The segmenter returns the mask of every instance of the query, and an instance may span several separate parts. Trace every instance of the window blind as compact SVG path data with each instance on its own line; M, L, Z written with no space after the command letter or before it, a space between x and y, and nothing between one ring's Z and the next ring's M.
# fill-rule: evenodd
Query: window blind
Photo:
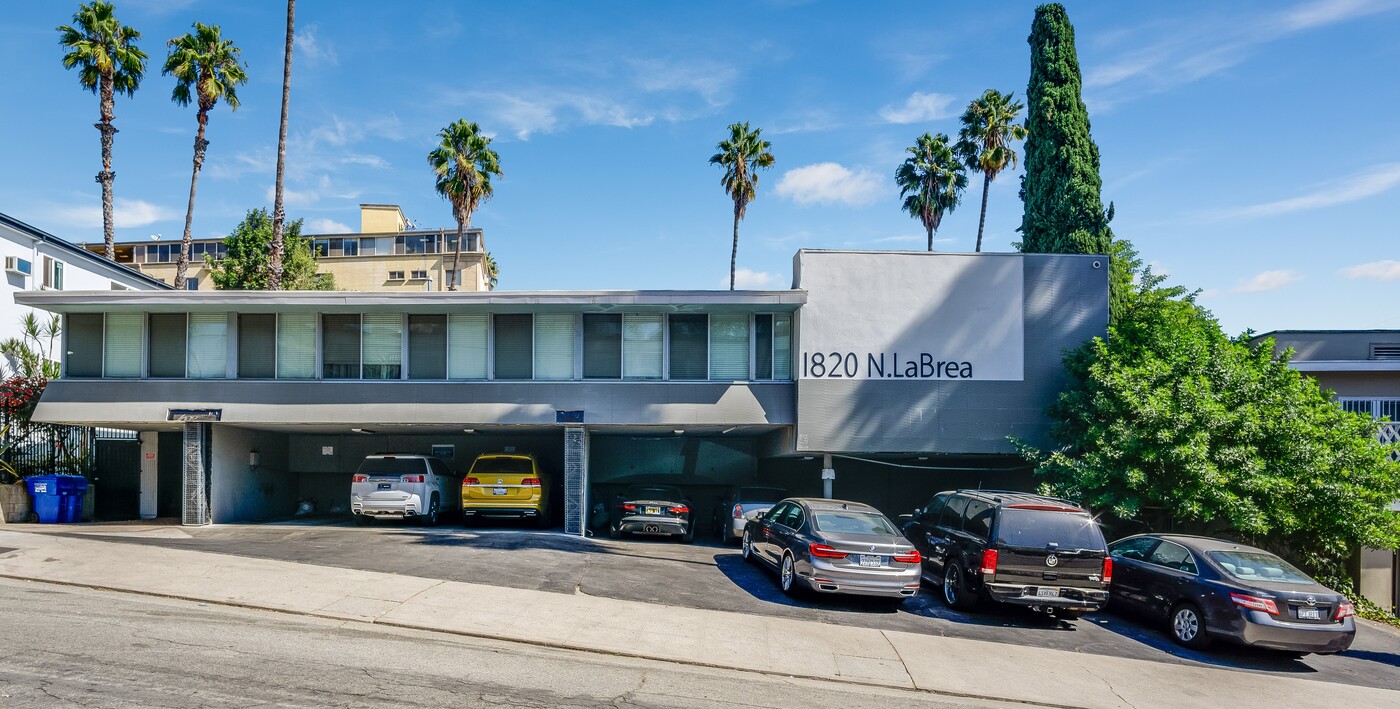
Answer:
M396 313L374 313L364 315L362 320L364 370L363 379L400 379L402 375L403 315Z
M623 316L619 314L583 314L583 376L587 379L619 379L622 375L622 332Z
M316 314L304 313L281 313L277 317L276 378L295 378L310 379L315 377L316 341Z
M276 377L277 336L277 316L273 314L239 314L237 318L238 326L238 378L272 378Z
M533 374L533 335L532 315L527 314L493 315L494 333L494 379L531 379Z
M630 379L661 379L663 374L664 330L664 316L659 314L653 315L625 314L623 322L623 377Z
M534 346L534 378L545 380L565 380L572 379L574 375L575 347L575 317L573 313L542 313L534 316L535 341Z
M447 375L447 315L408 315L409 359L409 379L445 379Z
M104 338L104 364L103 377L133 378L142 376L142 368L143 322L146 317L141 313L108 313L106 316Z
M66 316L64 326L66 330L66 353L64 371L65 377L101 377L104 351L103 338L104 321L102 313L71 313Z
M191 378L223 378L227 376L227 313L190 313L188 323L188 353L187 376Z
M149 354L148 369L149 376L153 378L185 378L187 319L186 313L151 313L148 317L148 350Z
M669 356L669 378L675 380L703 380L708 378L708 315L687 314L685 315L669 315L668 322L670 347Z
M449 316L448 329L448 378L453 379L485 379L487 375L487 350L489 315L454 315Z
M748 380L750 376L749 365L750 359L749 314L717 314L710 316L710 378L716 380Z
M361 316L357 314L323 314L322 319L322 379L353 379L360 378L361 335Z
M755 314L754 319L754 380L768 380L773 379L773 314Z
M773 379L778 380L791 380L791 353L792 315L775 315L773 323Z

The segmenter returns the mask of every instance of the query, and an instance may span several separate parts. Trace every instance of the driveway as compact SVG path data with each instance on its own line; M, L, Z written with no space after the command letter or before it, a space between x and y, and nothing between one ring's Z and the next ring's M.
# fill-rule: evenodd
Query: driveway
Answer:
M701 542L689 545L669 541L586 539L502 524L469 529L447 526L431 529L386 522L362 528L340 520L310 520L292 523L221 525L199 528L127 524L48 527L25 525L14 531L42 531L124 542L537 590L812 620L836 624L993 641L1170 663L1204 665L1392 689L1400 686L1400 631L1362 621L1353 647L1343 654L1290 659L1265 651L1220 644L1203 653L1175 646L1164 630L1107 612L1088 615L1076 622L1060 622L1021 608L985 607L969 614L944 607L929 587L896 610L880 600L823 596L791 599L779 592L773 574L741 559L737 548Z

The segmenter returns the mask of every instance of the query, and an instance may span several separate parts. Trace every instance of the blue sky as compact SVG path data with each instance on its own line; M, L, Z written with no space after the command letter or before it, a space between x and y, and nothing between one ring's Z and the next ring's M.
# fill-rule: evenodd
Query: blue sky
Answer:
M727 288L732 207L707 159L731 122L747 120L765 131L777 160L740 228L740 287L788 287L797 248L922 249L923 227L901 212L892 176L906 146L925 130L955 133L961 108L988 87L1025 94L1034 3L851 3L780 1L736 3L402 3L302 0L298 6L287 185L289 213L320 233L358 228L358 203L397 203L422 227L452 226L449 206L435 195L425 158L438 129L457 118L473 119L494 136L504 173L493 199L473 217L501 266L504 289ZM1076 31L1094 137L1103 157L1104 198L1117 204L1113 228L1173 281L1197 289L1227 329L1400 328L1400 130L1400 0L1311 0L1302 2L1066 3ZM195 112L169 101L173 80L159 73L166 42L197 21L216 24L242 49L251 79L238 111L214 110L194 220L196 237L224 236L250 207L270 206L279 111L285 3L117 0L119 18L140 30L152 63L135 98L117 98L115 156L118 240L179 239L188 189ZM9 3L1 30L0 114L0 211L75 241L101 240L97 102L61 64L55 26L68 22L77 3ZM1017 171L992 183L984 250L1011 251L1021 213ZM981 180L974 179L959 209L944 219L935 249L970 252L976 233Z

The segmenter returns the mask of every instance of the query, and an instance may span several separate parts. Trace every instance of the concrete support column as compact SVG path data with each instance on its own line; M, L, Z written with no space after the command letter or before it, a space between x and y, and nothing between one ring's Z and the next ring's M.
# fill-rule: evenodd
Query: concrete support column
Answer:
M823 454L822 482L823 488L823 498L828 499L833 499L833 486L835 475L832 458L831 454Z
M182 525L206 525L210 523L208 461L209 424L201 422L188 422L183 423L183 466Z
M588 511L588 501L587 497L589 448L587 430L581 426L565 427L564 456L565 465L564 476L565 533L585 536L587 531Z

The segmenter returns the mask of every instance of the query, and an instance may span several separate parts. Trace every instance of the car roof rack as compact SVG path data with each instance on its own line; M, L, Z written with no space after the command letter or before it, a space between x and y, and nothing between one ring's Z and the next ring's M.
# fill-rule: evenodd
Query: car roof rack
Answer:
M1079 509L1084 509L1080 503L1064 498L1049 496L1031 492L1006 490L968 489L962 489L957 492L983 495L995 498L1002 496L1011 496L1060 503L1072 506Z

